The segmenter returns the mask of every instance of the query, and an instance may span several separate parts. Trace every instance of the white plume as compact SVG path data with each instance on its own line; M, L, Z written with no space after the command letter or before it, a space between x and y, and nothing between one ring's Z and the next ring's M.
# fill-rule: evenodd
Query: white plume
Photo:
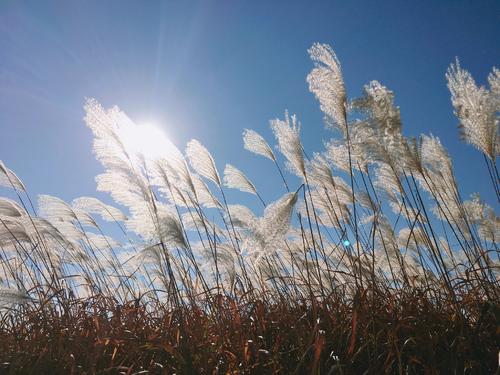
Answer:
M0 197L0 217L4 216L9 217L20 217L25 215L26 211L16 202L10 199L2 197Z
M262 217L258 219L253 228L249 228L251 233L245 241L243 247L258 256L267 254L277 249L278 247L283 245L283 239L289 229L292 211L297 201L297 193L286 193L283 197L267 206Z
M228 208L233 224L238 227L246 229L251 229L255 227L257 220L254 214L247 206L239 205L229 205Z
M106 204L102 202L96 198L90 197L81 197L72 201L72 207L79 210L84 211L90 214L96 214L101 216L103 220L108 221L125 221L127 218L119 209L112 206Z
M10 170L0 159L0 186L4 186L4 187L20 189L20 190L25 191L25 186L12 170Z
M485 87L478 87L475 82L470 73L461 68L458 59L455 64L450 66L446 74L448 82L448 86L452 95L452 102L455 109L455 113L459 120L463 138L481 151L493 161L500 152L499 136L498 131L499 121L496 114L500 109L500 100L498 100L498 88L500 80L498 70L494 70L489 79L492 91L491 94Z
M165 214L161 219L160 225L161 237L166 244L174 247L187 248L187 242L183 232L181 224L179 220L175 215L171 214Z
M74 209L66 203L60 199L49 195L40 195L38 201L40 215L48 219L52 222L77 222L84 226L90 226L97 227L97 225L93 218L85 212L79 209Z
M210 179L219 186L221 186L221 181L213 158L209 152L198 140L192 140L187 144L186 153L191 165L195 171L204 177Z
M289 167L290 171L300 177L304 177L306 172L300 139L300 127L297 122L295 115L290 117L286 111L284 120L276 119L271 122L271 127L278 142L278 147L280 151L287 159L287 166Z
M257 191L255 187L245 174L235 167L227 163L224 172L224 183L226 187L231 188L237 189L243 192L247 192L252 194L257 195Z
M245 129L243 135L244 144L244 148L251 152L255 153L255 154L263 156L273 161L277 161L276 160L275 156L271 148L262 136L253 130Z
M324 112L327 125L339 128L345 135L346 129L346 96L344 82L342 76L340 63L331 47L325 44L315 43L308 51L311 58L315 62L315 67L307 77L310 91L315 94L320 103L321 110Z

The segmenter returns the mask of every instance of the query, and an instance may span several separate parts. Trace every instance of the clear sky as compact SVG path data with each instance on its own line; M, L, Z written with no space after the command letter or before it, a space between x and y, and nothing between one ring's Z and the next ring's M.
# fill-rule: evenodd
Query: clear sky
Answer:
M460 142L444 74L449 64L458 56L463 66L483 85L492 66L500 67L500 1L247 1L37 1L1 0L0 8L0 158L22 178L32 195L43 193L69 200L84 195L96 195L94 178L102 169L91 153L91 132L83 123L85 97L94 97L105 106L118 105L135 121L159 123L181 150L189 139L197 138L212 152L221 170L227 161L245 171L269 201L283 193L280 181L269 161L244 151L241 136L243 128L253 128L271 140L268 120L282 116L285 109L297 114L303 125L304 145L309 152L322 150L321 139L331 135L324 129L318 104L307 88L306 77L312 66L306 51L316 41L331 44L341 61L349 97L358 96L364 84L375 79L393 90L401 110L405 135L433 134L439 136L451 155L464 197L477 190L493 205L495 200L482 157L473 147ZM253 200L244 193L234 192L233 198L244 203Z

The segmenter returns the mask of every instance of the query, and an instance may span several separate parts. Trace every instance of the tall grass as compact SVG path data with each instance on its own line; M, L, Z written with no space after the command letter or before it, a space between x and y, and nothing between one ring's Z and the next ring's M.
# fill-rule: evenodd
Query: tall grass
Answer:
M85 122L94 134L94 153L105 169L96 179L98 191L109 193L120 209L87 196L69 203L47 195L40 196L36 210L20 178L0 162L0 185L12 189L16 199L0 198L0 368L7 373L329 373L493 373L497 368L499 315L499 217L477 194L464 201L456 181L450 157L436 136L405 137L392 91L374 80L365 86L362 97L348 100L339 62L330 46L315 43L309 51L315 65L307 80L335 137L325 141L325 150L311 154L302 147L300 122L293 114L271 121L277 149L252 129L244 132L244 148L273 162L283 195L272 203L243 172L228 163L222 175L209 151L197 139L189 142L184 154L166 140L162 156L135 151L123 136L135 124L116 107L106 110L94 99L87 100ZM500 76L497 69L488 77L490 88L479 87L457 62L446 74L464 139L483 152L493 189L500 200L496 159L499 153L498 116L500 109ZM229 202L226 189L237 189L255 196L254 208ZM251 210L260 205L265 209L260 217ZM116 238L104 234L106 227Z

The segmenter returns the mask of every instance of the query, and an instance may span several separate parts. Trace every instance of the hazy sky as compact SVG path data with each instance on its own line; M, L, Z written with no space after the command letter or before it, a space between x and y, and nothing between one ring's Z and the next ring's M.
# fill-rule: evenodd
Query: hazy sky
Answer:
M482 157L472 146L460 143L444 75L449 64L458 56L463 66L483 85L492 66L500 67L500 1L207 1L37 1L1 0L0 8L0 158L22 178L32 196L42 193L56 195L68 201L82 195L95 195L94 176L103 170L91 152L91 132L83 123L83 105L86 97L94 97L108 107L116 104L137 122L159 123L181 150L189 139L197 138L212 152L221 170L227 161L245 171L269 201L282 193L279 177L269 161L243 150L241 135L244 128L253 128L271 140L268 120L282 116L285 109L297 114L302 123L305 147L309 153L322 150L321 139L334 135L324 130L318 104L308 89L305 79L312 66L306 51L316 41L332 44L341 61L349 97L360 95L363 85L375 79L393 90L401 110L405 135L433 134L440 137L452 157L464 197L477 190L492 204L495 200ZM235 191L232 201L253 202L253 197Z

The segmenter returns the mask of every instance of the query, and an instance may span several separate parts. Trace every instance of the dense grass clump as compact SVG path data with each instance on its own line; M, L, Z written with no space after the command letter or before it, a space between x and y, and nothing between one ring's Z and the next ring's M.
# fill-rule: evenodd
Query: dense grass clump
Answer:
M434 303L423 290L402 291L395 293L385 291L359 290L352 301L347 302L344 295L337 292L321 300L273 301L265 299L237 299L221 296L207 306L211 312L191 305L167 310L164 305L146 306L139 300L122 305L109 298L97 297L84 300L69 300L62 310L25 308L3 323L0 338L2 373L28 372L65 373L253 373L347 373L495 373L497 349L499 307L486 301L479 305L475 297L465 296L461 303L472 315L465 318L457 314L452 304Z
M464 200L454 176L452 161L438 138L424 135L414 139L403 135L399 108L394 105L394 93L375 80L365 86L362 97L348 100L338 59L329 45L315 44L308 50L315 65L307 80L325 116L325 123L337 136L324 142L325 150L310 155L300 141L301 124L293 114L270 122L277 144L276 150L256 131L244 130L244 148L274 164L276 179L283 195L271 202L250 178L233 165L226 164L222 177L210 152L198 140L189 141L184 154L156 131L139 127L116 107L106 110L95 99L87 100L85 121L94 134L94 151L105 172L96 177L98 191L109 193L119 208L92 197L80 197L69 203L48 195L40 195L35 209L21 179L0 161L0 186L9 189L10 198L0 196L0 369L2 373L243 374L308 374L451 373L482 374L498 372L500 304L498 239L500 235L500 217L477 193ZM499 154L500 73L495 67L488 78L489 88L478 87L469 73L455 63L446 74L463 138L483 153L491 187L500 203L500 178L496 162ZM228 188L255 195L255 206L229 203ZM144 147L138 149L138 134Z

